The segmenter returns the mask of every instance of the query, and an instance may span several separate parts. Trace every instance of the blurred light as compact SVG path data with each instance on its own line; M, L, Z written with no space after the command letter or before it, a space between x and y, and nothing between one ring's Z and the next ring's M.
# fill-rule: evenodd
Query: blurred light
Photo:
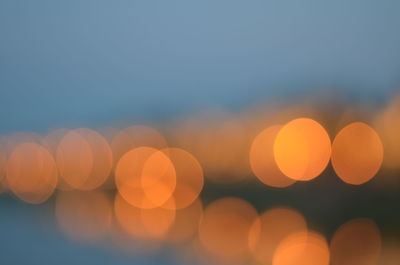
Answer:
M59 144L56 153L56 161L60 176L70 188L81 189L89 179L94 165L94 156L92 148L87 139L78 132L73 130L68 132L62 139Z
M112 205L108 197L105 193L98 191L92 191L88 192L80 191L64 191L57 194L55 205L55 212L58 223L63 232L71 239L84 242L93 243L105 238L108 234L112 218Z
M114 165L116 165L122 156L129 151L138 147L146 146L158 149L166 148L167 144L165 138L155 129L147 126L141 125L135 125L126 128L116 133L112 140L111 144L111 148L113 153L114 159Z
M297 232L290 235L280 242L274 254L273 259L272 265L329 265L330 257L329 248L325 238L321 235L317 233L310 231L306 231ZM353 263L353 265L357 264L358 263Z
M134 206L140 208L153 208L163 206L174 205L175 201L168 203L174 192L176 185L176 172L173 164L166 154L156 149L148 147L138 147L128 152L121 158L116 167L115 172L115 180L118 191L125 200Z
M307 181L319 176L326 167L329 161L331 153L331 145L329 136L323 127L317 122L308 118L300 118L291 121L282 127L276 137L274 145L274 153L276 162L281 171L290 178L301 181Z
M250 168L247 157L250 146L250 137L243 123L239 120L217 112L211 114L194 117L178 125L174 134L174 138L177 145L189 151L198 158L205 171L205 176L215 183L236 183L241 181L248 177L250 173Z
M249 155L250 163L253 172L260 181L269 186L281 188L288 187L296 181L282 174L275 161L273 147L275 138L277 134L281 128L278 124L267 128L257 135L252 144Z
M102 185L110 175L113 161L111 148L105 138L95 131L85 128L75 129L75 131L84 137L90 146L93 156L93 164L92 169L87 180L79 188L83 190L92 190L102 186Z
M377 265L379 261L381 250L381 238L379 229L374 222L368 219L354 219L342 225L335 233L330 244L331 257L332 265Z
M265 211L259 218L257 218L252 226L249 237L249 245L255 259L261 264L271 264L274 253L279 243L290 234L307 229L307 225L303 216L299 213L293 210L286 208L276 208Z
M22 200L29 203L36 204L44 202L51 196L57 184L57 169L52 155L42 146L38 144L30 142L18 144L13 150L7 162L7 184L9 189L18 197Z
M203 213L203 206L201 201L198 197L192 204L185 208L177 210L176 213L175 221L170 230L168 234L168 239L170 242L177 243L185 242L193 238L197 231L199 226L199 223L202 217Z
M384 146L385 154L383 164L386 168L393 170L400 170L400 96L396 96L393 100L386 109L385 109L376 117L375 124L381 138Z
M228 197L213 202L206 208L202 219L199 226L199 239L202 247L209 253L217 259L224 261L238 261L249 257L250 251L247 243L250 230L252 224L257 217L257 212L250 204L245 201L238 198Z
M175 203L173 204L166 204L162 207L168 207L169 205L173 205L178 209L184 208L188 206L194 202L199 195L203 187L204 183L204 179L202 167L194 156L182 149L176 148L169 148L161 150L172 162L175 170L176 176L176 184L175 188L171 197Z
M363 184L373 178L378 171L382 163L383 157L383 148L382 143L378 135L373 128L364 123L356 122L348 125L337 134L332 145L332 165L336 173L344 182L355 185Z
M158 208L147 209L139 208L132 205L123 199L118 193L115 198L114 207L115 215L118 222L125 231L135 238L158 240L164 240L175 219L175 211L157 207Z

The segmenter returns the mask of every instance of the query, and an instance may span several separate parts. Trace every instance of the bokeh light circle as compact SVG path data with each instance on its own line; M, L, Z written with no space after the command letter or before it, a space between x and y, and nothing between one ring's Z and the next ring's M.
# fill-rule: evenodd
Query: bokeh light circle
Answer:
M58 175L56 165L54 159L48 150L38 144L30 142L18 144L13 150L7 162L7 186L17 197L26 202L34 204L38 204L47 200L53 192L57 184Z
M324 128L317 121L307 118L300 118L291 121L282 127L276 137L274 145L274 152L275 160L279 168L287 177L300 181L307 181L319 176L326 167L329 161L331 153L331 144L329 136Z
M373 128L362 122L356 122L348 125L341 130L336 136L332 145L332 166L337 175L345 182L349 184L358 185L365 183L374 177L380 168L383 160L383 146L379 136Z
M283 188L287 187L296 182L296 181L284 175L280 170L277 165L275 161L273 147L275 138L281 128L278 124L267 128L257 135L252 144L249 155L250 165L255 176L262 182L266 185L273 187Z

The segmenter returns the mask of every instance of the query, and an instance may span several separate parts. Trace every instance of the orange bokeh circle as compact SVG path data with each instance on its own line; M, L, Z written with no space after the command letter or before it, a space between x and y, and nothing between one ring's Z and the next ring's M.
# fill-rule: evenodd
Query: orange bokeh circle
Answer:
M332 165L335 172L344 182L355 185L359 185L368 181L374 177L380 168L383 160L383 146L379 136L373 128L362 122L356 122L348 125L341 130L336 136L332 145Z

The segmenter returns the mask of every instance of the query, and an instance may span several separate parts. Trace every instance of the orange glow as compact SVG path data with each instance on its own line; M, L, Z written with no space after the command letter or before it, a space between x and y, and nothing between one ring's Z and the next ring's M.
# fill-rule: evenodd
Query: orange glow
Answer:
M272 126L264 130L255 138L251 147L249 156L250 160L250 164L253 171L257 178L265 184L272 187L277 187L281 188L289 186L295 182L295 180L291 179L286 176L281 172L276 164L273 151L273 146L275 138L277 134L282 127L277 125L276 126Z
M203 248L212 256L223 261L236 261L247 258L249 256L250 252L247 242L251 226L257 216L256 210L247 202L238 198L229 197L217 200L210 204L206 209L199 225L199 239Z
M181 124L175 134L177 145L190 151L200 162L204 169L206 177L215 182L220 183L237 183L247 178L251 172L247 157L250 146L250 138L247 130L240 120L224 117L222 118L220 113L214 113L212 117L204 116L196 117Z
M172 196L176 185L176 175L174 167L170 159L162 152L153 148L147 147L139 147L128 152L121 158L117 165L115 172L115 179L117 188L122 197L131 204L139 208L152 208L159 207L166 203Z
M336 173L344 182L355 185L363 184L373 178L378 171L383 161L383 148L382 143L377 133L365 123L357 122L348 125L339 132L333 141L332 150L332 165Z
M166 148L167 144L165 139L158 131L153 128L147 126L139 125L134 125L136 126L131 126L124 129L115 134L111 143L111 148L113 153L114 159L114 165L116 165L122 156L129 151L135 148L145 146L154 148L159 149Z
M156 208L148 209L138 208L125 201L121 196L117 194L114 204L115 215L118 222L123 229L132 236L137 238L157 240L161 240L165 238L175 219L175 211L162 208Z
M81 191L59 192L55 202L55 212L59 226L68 237L74 240L92 243L103 239L108 233L108 229L110 228L112 217L112 205L109 199L105 193L97 191L85 192Z
M203 213L203 208L202 203L200 199L196 199L192 204L185 208L176 211L176 216L175 221L169 232L168 237L169 241L176 243L186 241L190 239L194 236L197 231L199 224L201 218Z
M335 232L330 245L332 265L377 265L380 257L381 249L381 238L379 229L374 222L368 219L354 219L344 224Z
M194 156L182 149L176 148L168 148L161 151L166 155L167 155L172 162L175 169L176 175L176 186L171 198L175 201L175 204L167 204L162 207L168 207L168 205L174 205L177 209L181 209L186 207L193 203L199 195L203 187L204 183L204 179L202 167Z
M272 264L275 265L329 265L330 259L329 247L327 243L325 238L321 235L317 233L310 231L306 231L297 232L290 235L280 242L274 254Z
M271 264L274 253L279 243L290 234L307 229L307 225L303 216L299 213L293 210L286 208L275 208L264 212L260 217L256 219L252 226L249 236L249 245L255 259L261 264Z
M319 176L328 164L331 153L331 145L329 136L323 127L317 122L308 118L298 118L284 125L277 135L274 144L274 152L275 160L280 170L287 176L295 180L303 181L307 181Z
M79 189L85 185L89 178L93 168L93 163L94 157L93 152L90 145L86 139L80 134L76 131L70 131L63 137L58 146L56 153L56 161L60 176L70 187L74 188Z
M3 188L3 181L6 176L7 159L6 154L2 151L4 150L0 150L0 183ZM1 187L0 189L1 191Z
M381 136L384 147L385 153L383 163L385 167L392 170L396 170L400 169L400 96L394 97L394 99L386 109L379 114L375 122L376 127L378 131Z
M112 157L112 151L105 138L95 131L85 128L82 128L75 130L78 133L83 136L90 146L93 156L93 166L88 178L79 189L86 190L92 190L101 186L106 180L109 176L111 172L113 160Z
M57 169L53 158L49 152L42 146L35 143L28 142L26 143L21 143L14 148L7 162L7 182L8 188L12 190L14 194L22 200L29 203L38 204L47 200L53 192L57 183Z

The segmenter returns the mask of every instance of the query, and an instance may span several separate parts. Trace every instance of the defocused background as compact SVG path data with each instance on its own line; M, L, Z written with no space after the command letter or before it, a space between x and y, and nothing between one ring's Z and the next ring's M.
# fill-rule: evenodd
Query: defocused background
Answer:
M280 1L182 1L46 1L0 0L0 172L0 264L228 264L321 265L334 264L385 265L400 264L400 103L399 2L394 0Z

